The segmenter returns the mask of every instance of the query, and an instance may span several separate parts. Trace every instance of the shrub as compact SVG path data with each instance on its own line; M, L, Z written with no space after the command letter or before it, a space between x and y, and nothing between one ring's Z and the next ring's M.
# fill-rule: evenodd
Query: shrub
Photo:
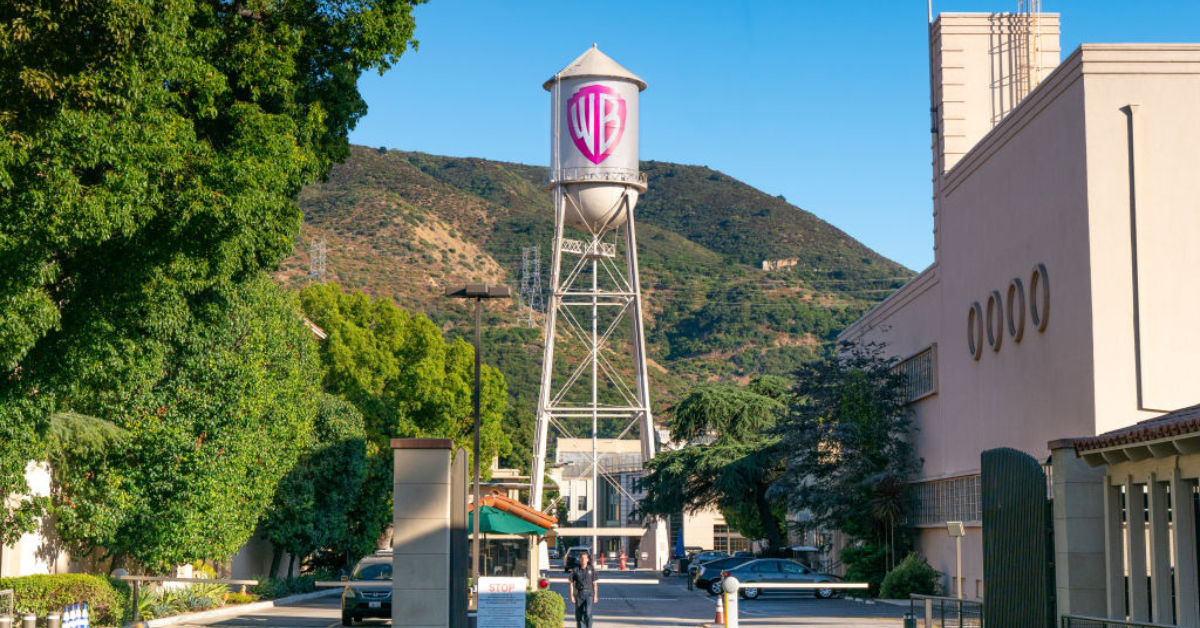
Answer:
M259 600L258 596L251 593L235 593L228 593L225 597L226 604L233 605L247 604Z
M12 589L14 593L14 610L18 613L32 613L42 617L50 612L61 612L69 604L84 603L89 605L91 616L98 625L123 625L128 611L129 585L121 581L99 576L83 574L56 574L0 579L0 589Z
M941 578L941 574L930 566L925 557L913 552L906 557L884 578L881 589L881 597L891 599L907 599L912 594L934 595L938 593L938 588Z
M886 576L887 552L886 547L870 542L863 542L858 544L844 548L841 553L841 559L847 567L845 579L851 582L866 582L869 586L867 594L872 597L880 595L882 582Z
M565 603L561 595L547 590L536 590L527 593L526 608L526 628L560 628L564 625Z
M250 591L263 599L275 599L303 593L312 592L316 590L315 582L322 579L333 579L324 574L307 574L296 577L282 578L274 578L264 577L258 578L260 584L250 587Z

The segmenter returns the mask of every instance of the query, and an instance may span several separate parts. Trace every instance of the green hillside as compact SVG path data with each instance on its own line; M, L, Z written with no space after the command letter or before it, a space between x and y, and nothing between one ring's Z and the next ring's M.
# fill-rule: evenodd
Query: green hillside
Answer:
M650 187L637 206L639 258L648 317L646 327L654 403L659 413L693 382L749 378L763 372L786 374L827 347L838 331L913 275L909 270L881 256L809 212L706 167L644 161ZM309 244L323 238L327 244L327 280L377 296L388 296L407 309L424 311L445 329L468 331L471 318L463 305L442 298L441 285L476 280L520 285L521 247L541 246L543 288L548 283L553 222L552 200L541 188L546 168L512 163L353 147L349 160L334 168L327 181L305 189L300 199L307 219L294 255L276 276L292 287L308 282ZM541 328L517 327L517 304L489 304L487 358L506 374L513 399L514 432L528 430L535 407L541 355ZM780 260L792 266L764 272L762 262Z

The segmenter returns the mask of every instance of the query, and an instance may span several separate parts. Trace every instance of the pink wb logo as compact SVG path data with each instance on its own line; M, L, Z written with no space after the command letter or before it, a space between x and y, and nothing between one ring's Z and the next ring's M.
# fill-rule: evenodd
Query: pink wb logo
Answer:
M613 89L602 85L592 85L580 89L569 99L567 107L568 121L572 140L580 152L593 163L599 165L609 156L619 143L625 129L627 108L625 100Z

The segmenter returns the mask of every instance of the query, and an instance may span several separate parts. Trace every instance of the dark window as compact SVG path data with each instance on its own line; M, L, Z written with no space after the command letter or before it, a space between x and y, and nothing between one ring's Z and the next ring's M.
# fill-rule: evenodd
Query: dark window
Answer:
M359 580L392 580L392 565L389 563L373 563L369 564L361 565L355 570L354 579Z
M779 571L779 567L776 561L759 561L751 566L751 571L758 573L775 573Z

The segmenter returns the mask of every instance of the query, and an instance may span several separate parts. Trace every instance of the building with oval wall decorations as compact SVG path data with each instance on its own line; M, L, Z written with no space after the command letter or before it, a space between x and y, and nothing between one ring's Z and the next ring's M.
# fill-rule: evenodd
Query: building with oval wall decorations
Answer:
M980 479L981 451L1003 447L1018 449L1048 464L1051 440L1107 434L1200 402L1200 380L1195 362L1200 352L1200 333L1193 319L1200 306L1200 51L1198 44L1082 45L1060 62L1058 15L942 14L930 26L935 263L841 333L842 342L883 342L909 376L917 453L923 460L909 522L919 528L919 548L947 578L946 591L954 592L955 540L947 535L946 521L965 521L962 583L967 598L984 597ZM1183 477L1178 490L1195 491L1195 477Z

